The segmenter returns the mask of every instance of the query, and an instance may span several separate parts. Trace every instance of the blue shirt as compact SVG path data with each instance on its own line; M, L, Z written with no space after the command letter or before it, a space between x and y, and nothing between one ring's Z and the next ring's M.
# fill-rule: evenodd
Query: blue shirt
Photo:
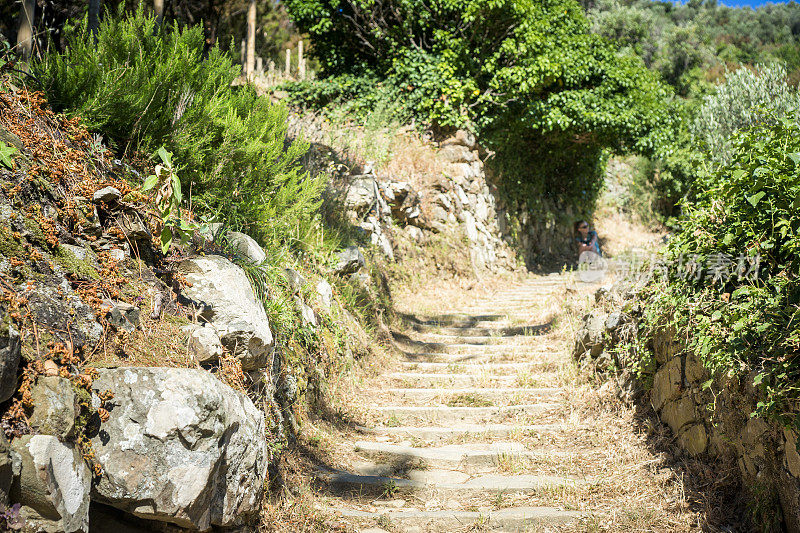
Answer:
M591 245L591 241L597 237L597 232L593 230L589 231L585 240L579 236L576 237L576 241L582 244ZM599 238L594 244L595 251L599 256L601 253L599 243Z

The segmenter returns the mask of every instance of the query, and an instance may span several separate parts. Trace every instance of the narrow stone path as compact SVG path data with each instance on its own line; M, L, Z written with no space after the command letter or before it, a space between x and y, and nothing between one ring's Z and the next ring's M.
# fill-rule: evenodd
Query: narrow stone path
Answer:
M465 303L458 313L422 313L405 316L406 330L395 332L395 339L405 355L381 375L365 384L360 396L366 403L365 425L354 440L341 443L339 468L320 466L316 475L325 489L324 506L359 531L424 532L485 531L547 531L584 523L588 514L581 504L589 493L602 492L606 481L602 467L614 458L589 416L576 411L576 388L563 385L575 371L568 359L568 339L554 327L552 309L559 310L565 291L565 276L536 277L482 299ZM427 302L427 310L436 309L436 302ZM584 468L590 462L602 468Z

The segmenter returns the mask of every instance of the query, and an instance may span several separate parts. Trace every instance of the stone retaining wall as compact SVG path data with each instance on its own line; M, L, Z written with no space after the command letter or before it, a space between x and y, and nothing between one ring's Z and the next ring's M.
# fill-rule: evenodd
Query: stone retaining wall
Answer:
M596 309L586 316L576 338L575 357L582 365L591 365L601 371L614 366L623 370L615 375L621 396L650 404L662 422L669 426L675 436L675 443L688 454L698 458L723 458L737 463L744 491L754 508L779 508L783 525L788 531L800 532L800 457L797 433L774 421L751 416L758 400L758 391L752 384L755 373L740 378L734 377L712 378L694 354L688 351L676 337L674 329L664 326L654 332L646 347L652 351L655 362L652 372L652 386L648 389L642 385L648 379L636 380L632 374L629 363L621 359L622 355L611 350L618 340L636 331L635 312L606 313ZM754 524L768 531L769 524Z

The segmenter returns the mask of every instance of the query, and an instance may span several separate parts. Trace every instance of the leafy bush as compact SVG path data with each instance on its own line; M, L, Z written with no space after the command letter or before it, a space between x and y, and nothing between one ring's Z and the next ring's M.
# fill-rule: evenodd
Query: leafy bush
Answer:
M467 127L477 130L487 147L497 151L498 170L535 185L534 190L556 195L551 186L556 185L563 201L583 205L593 200L599 176L598 165L604 148L652 153L667 139L669 93L636 57L619 54L611 42L590 33L587 21L575 0L521 1L458 0L454 1L391 0L378 6L367 0L358 0L345 5L335 0L290 0L285 4L300 29L311 34L315 53L330 83L338 84L373 78L383 85L372 90L397 98L420 121L440 127Z
M745 375L756 372L755 384L761 386L763 394L756 413L796 423L800 393L800 277L800 129L797 121L783 117L764 122L754 129L738 134L730 162L699 182L696 204L687 206L681 230L670 242L666 253L668 264L688 266L679 277L680 270L673 270L670 277L651 287L653 316L671 315L678 328L678 337L687 339L688 346L713 373Z
M319 179L311 179L301 171L298 160L307 151L307 144L299 141L288 143L286 139L286 109L258 96L250 86L235 88L231 86L239 71L228 56L214 46L204 58L204 38L200 26L180 28L166 24L159 25L140 8L134 13L105 17L95 40L87 29L86 21L71 29L66 38L68 46L63 53L48 53L33 69L42 81L52 105L70 116L80 116L89 128L109 136L123 152L140 150L150 155L161 146L173 153L183 190L193 194L192 206L199 206L234 227L243 228L268 246L296 240L313 225L322 184Z
M727 75L724 83L718 87L716 93L705 97L691 128L693 134L715 162L728 162L732 148L730 139L734 133L775 116L779 117L791 113L796 114L800 109L800 94L786 82L787 74L784 66L779 64L757 66L753 71L746 68L741 68Z

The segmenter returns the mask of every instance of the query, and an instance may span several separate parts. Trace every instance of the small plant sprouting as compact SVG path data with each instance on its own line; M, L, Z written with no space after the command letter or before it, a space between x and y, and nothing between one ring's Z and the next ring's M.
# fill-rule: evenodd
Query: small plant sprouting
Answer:
M15 147L8 145L0 140L0 162L9 169L13 169L14 161L13 157L17 150Z
M182 199L181 183L172 163L172 153L168 151L162 146L157 152L163 164L156 165L155 174L148 177L142 185L141 191L146 193L158 185L155 201L155 205L162 223L160 238L162 253L166 254L170 247L174 238L178 237L182 245L186 244L196 230L200 229L200 225L186 220L181 217L180 206Z

